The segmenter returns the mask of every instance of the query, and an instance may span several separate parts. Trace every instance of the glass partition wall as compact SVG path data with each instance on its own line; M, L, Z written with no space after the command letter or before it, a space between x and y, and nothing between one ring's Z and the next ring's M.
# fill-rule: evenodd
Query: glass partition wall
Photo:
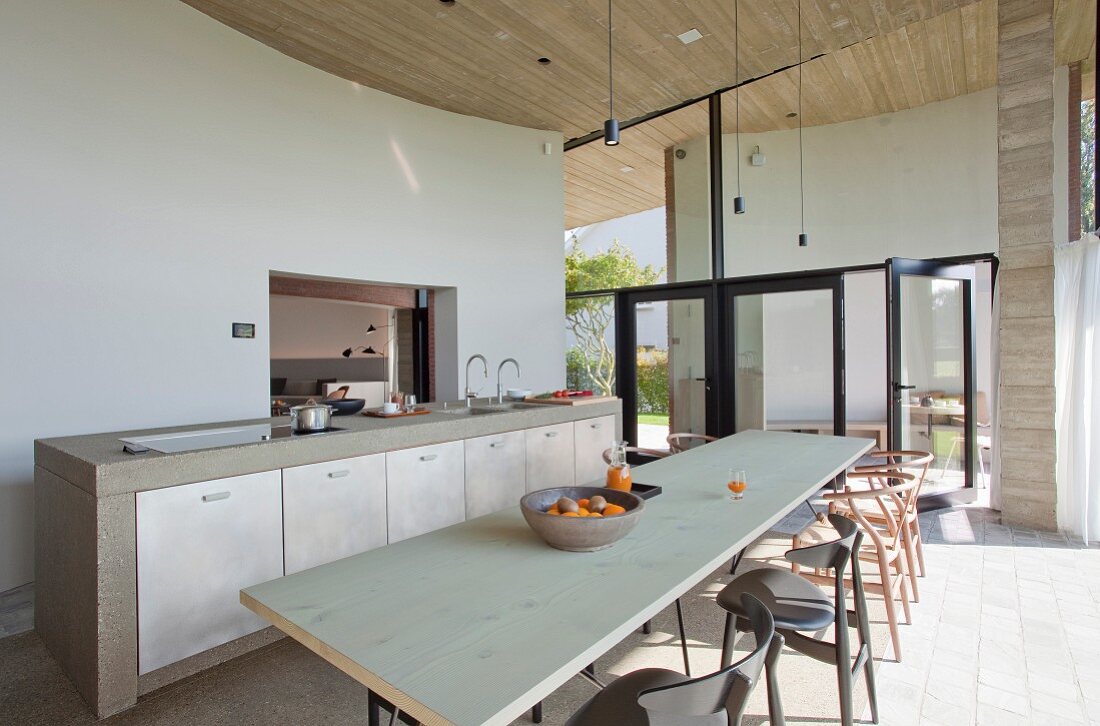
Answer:
M599 293L614 301L614 343L617 394L624 398L626 437L643 446L658 446L667 430L724 436L750 427L863 436L888 449L891 392L888 385L886 260L901 257L975 263L997 248L996 117L995 64L984 62L996 48L995 13L936 10L930 6L894 19L876 35L833 44L813 31L800 51L793 26L761 48L757 36L743 35L739 67L731 51L728 87L674 109L622 123L621 144L608 148L596 134L565 144L567 248L581 250L569 264L611 252L614 274L568 285L569 297ZM990 431L981 427L991 388L990 323L995 264L980 263L973 290L974 316L962 325L978 330L972 357L955 364L976 367L974 409L978 436L957 444L948 419L935 419L931 440L919 440L920 426L910 426L906 445L933 451L939 488L982 486L988 468ZM946 324L907 338L910 352L947 354L943 339L953 328ZM966 39L947 64L931 50L957 36ZM781 0L777 8L789 20L797 17L796 2ZM808 246L798 246L801 231L808 233ZM579 353L569 351L572 372Z

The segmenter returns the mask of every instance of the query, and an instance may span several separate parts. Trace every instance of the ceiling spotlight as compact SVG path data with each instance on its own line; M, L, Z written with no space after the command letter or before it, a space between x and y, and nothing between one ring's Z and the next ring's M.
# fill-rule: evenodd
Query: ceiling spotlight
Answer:
M609 97L609 117L604 123L604 145L613 146L620 144L620 132L619 121L615 117L614 106L613 68L612 39L612 0L608 0L607 30L608 34L608 75Z
M703 37L699 30L695 28L693 28L677 36L678 39L685 45L689 44L702 38Z
M440 0L441 4L442 4L446 6L451 6L455 5L455 0Z
M547 65L551 63L551 59L547 57L541 57L537 59L537 62L544 65Z

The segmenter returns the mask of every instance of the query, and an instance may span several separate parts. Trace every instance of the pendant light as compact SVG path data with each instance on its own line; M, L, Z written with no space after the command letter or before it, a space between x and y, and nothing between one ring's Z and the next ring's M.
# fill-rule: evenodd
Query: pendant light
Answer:
M808 246L808 236L805 229L805 201L804 178L803 129L802 88L802 70L803 54L802 31L802 0L798 0L798 118L799 167L800 183L800 211L801 229L798 239L798 246L803 247Z
M619 144L619 123L614 114L612 59L612 0L608 0L608 74L609 96L609 117L604 124L604 145L613 146Z
M741 193L741 176L740 172L741 166L740 143L739 110L740 83L739 78L739 39L740 31L738 14L739 0L734 0L735 38L735 129L736 155L736 170L737 194L734 200L734 214L742 214L746 212L745 200Z

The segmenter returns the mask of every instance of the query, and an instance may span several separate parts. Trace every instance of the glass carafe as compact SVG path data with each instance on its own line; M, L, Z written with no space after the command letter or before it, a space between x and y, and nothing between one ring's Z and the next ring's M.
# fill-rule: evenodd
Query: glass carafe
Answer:
M627 461L627 441L614 441L610 450L610 461L607 472L606 484L607 488L625 491L631 491L632 483L629 463Z

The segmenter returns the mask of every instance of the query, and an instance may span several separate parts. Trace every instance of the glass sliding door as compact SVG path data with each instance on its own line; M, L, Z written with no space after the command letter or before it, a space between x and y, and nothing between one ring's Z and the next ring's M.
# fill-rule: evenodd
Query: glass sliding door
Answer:
M842 309L843 287L839 275L815 278L733 284L726 287L728 321L731 328L727 333L727 387L733 396L723 404L726 429L735 432L749 429L772 430L820 434L843 434L844 417Z
M894 449L928 451L935 456L926 476L922 497L942 497L945 503L973 500L975 445L974 325L973 294L974 267L970 265L945 265L941 263L892 258L887 265L889 307L888 330L890 448Z
M709 432L710 362L712 350L708 335L711 322L710 287L659 291L621 293L619 301L619 394L623 401L624 436L631 444L645 448L667 449L666 438L670 432L704 434Z

